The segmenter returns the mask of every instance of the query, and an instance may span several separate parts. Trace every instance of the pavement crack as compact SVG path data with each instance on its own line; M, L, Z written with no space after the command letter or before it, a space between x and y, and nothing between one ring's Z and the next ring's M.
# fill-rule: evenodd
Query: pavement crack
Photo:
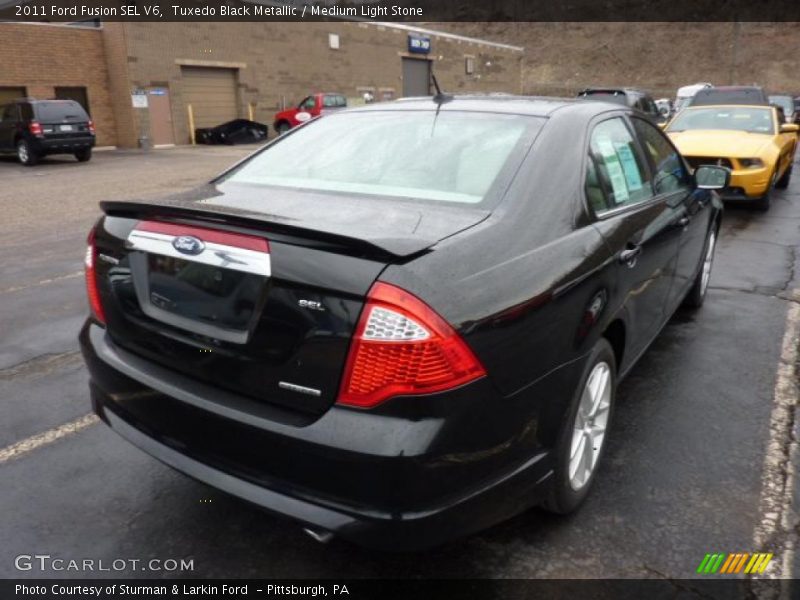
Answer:
M745 288L721 286L716 286L710 285L708 289L729 292L736 292L755 295L763 297L776 299L797 304L800 304L800 295L794 293L790 293L785 287L779 288L763 288L759 287L753 288ZM774 292L766 290L776 290Z
M646 571L654 575L668 583L681 592L686 592L690 593L694 596L701 598L705 598L709 600L716 600L717 596L707 594L700 590L692 586L687 584L687 580L677 580L646 564L642 564L642 568Z
M797 260L797 250L795 246L789 247L791 259L789 269L788 278L784 284L782 290L787 291L789 287L794 280Z
M57 369L76 364L80 361L80 350L59 353L49 353L35 357L17 364L13 366L0 370L0 381L9 381L13 379L47 374Z

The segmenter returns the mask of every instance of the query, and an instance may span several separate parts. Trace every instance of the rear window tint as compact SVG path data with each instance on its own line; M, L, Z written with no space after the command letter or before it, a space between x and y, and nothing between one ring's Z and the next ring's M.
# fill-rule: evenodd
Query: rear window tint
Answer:
M730 104L763 105L768 104L768 100L760 89L734 89L732 90L713 88L698 91L691 101L690 105L695 106L701 105Z
M53 121L84 121L88 120L88 116L82 107L76 101L55 101L51 102L39 102L35 104L35 109L37 118L44 122Z

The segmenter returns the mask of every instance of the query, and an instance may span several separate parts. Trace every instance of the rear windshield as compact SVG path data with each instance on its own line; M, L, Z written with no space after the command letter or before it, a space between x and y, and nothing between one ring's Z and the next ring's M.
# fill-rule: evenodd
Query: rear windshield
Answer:
M752 105L767 104L766 98L761 90L753 88L748 88L728 90L712 88L701 90L694 96L691 102L691 106L700 105L723 104L745 104Z
M324 117L286 136L245 163L225 178L229 182L269 185L321 191L411 198L435 201L475 204L482 201L507 162L521 159L524 133L539 129L543 120L526 116L480 113L419 111L371 111L356 113L340 113Z
M52 101L37 102L35 105L36 114L38 119L44 122L55 121L87 121L88 117L81 105L74 101L64 100Z
M675 132L687 130L730 130L770 134L774 133L773 112L771 108L749 107L712 107L708 108L693 108L683 111L672 121L667 130L669 132Z

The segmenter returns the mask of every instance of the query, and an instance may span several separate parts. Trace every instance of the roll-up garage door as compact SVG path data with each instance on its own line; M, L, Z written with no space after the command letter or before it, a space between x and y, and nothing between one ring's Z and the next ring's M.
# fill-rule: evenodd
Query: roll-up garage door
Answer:
M184 103L187 105L191 104L196 128L213 127L230 120L238 118L237 97L237 85L236 70L232 69L197 67L182 67L182 87Z

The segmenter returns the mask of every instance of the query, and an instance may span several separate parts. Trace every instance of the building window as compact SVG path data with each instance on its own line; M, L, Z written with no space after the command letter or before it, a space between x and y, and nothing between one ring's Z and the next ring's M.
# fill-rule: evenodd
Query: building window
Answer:
M79 103L83 107L87 114L91 115L88 99L87 91L85 87L55 87L55 98L63 100L73 100Z
M0 87L0 106L22 98L26 97L26 88L22 87Z
M329 48L335 50L340 50L340 38L338 34L328 33Z
M465 72L468 76L474 74L475 66L475 61L474 57L469 56L465 58Z

